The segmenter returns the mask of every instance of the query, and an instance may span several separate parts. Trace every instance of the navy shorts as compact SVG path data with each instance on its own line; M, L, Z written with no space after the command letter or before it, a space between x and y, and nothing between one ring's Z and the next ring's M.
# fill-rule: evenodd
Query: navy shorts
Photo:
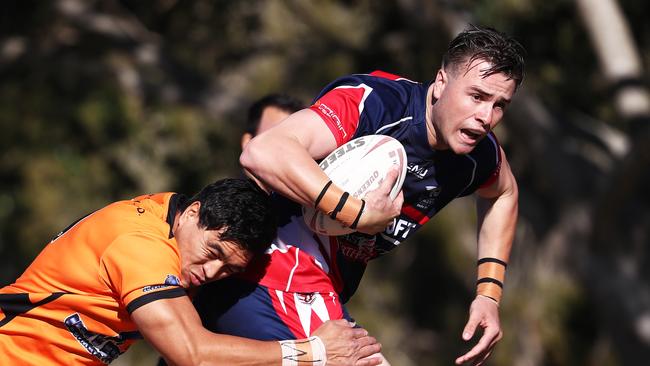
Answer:
M335 293L293 293L268 288L259 284L236 278L226 278L201 287L193 301L205 327L213 332L260 340L272 340L297 339L309 337L325 320L343 318L353 321Z

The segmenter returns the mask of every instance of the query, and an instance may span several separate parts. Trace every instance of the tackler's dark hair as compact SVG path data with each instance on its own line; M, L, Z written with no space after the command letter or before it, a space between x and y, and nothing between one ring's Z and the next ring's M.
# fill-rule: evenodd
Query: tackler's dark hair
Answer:
M242 248L250 251L255 254L263 253L267 248L276 234L276 221L269 195L258 187L252 180L229 178L217 181L205 187L193 197L179 204L179 209L182 213L191 203L197 201L201 203L199 214L199 225L203 228L215 230L226 229L220 234L220 239L237 243Z

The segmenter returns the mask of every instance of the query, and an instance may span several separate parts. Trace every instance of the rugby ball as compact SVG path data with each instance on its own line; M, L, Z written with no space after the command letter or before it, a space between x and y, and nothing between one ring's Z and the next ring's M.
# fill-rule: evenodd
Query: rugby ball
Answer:
M377 188L390 170L393 165L397 165L399 169L399 175L390 192L391 199L395 198L401 189L406 174L407 158L404 148L400 142L392 137L381 135L366 135L350 141L333 151L320 162L319 166L334 183L352 196L358 198L364 198L366 193ZM303 217L309 229L316 233L332 236L343 235L356 231L345 226L336 220L331 219L328 215L312 207L302 207Z

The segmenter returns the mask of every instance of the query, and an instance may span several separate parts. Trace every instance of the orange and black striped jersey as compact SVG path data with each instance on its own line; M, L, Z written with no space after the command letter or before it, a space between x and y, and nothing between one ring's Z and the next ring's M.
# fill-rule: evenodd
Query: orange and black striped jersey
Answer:
M2 364L21 365L83 364L90 365L109 363L126 350L140 336L130 314L140 306L159 299L178 297L186 294L180 283L180 252L171 232L179 195L172 193L159 193L114 203L79 220L61 233L49 243L16 282L0 289L0 352Z

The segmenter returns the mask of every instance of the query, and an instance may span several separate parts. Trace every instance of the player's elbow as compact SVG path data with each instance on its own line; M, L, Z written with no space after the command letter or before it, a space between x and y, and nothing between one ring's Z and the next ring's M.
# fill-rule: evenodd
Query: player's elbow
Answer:
M201 344L202 340L194 338L192 339L184 339L184 344L176 344L170 349L160 349L156 348L158 352L162 355L168 365L172 366L185 366L208 365L214 364L206 355L201 352L202 349Z
M254 138L245 146L240 156L239 160L241 167L254 174L258 171L260 167L264 165L264 161L268 156L268 152L264 151L266 150L265 146L261 143L259 138Z
M512 173L510 172L507 178L507 182L504 194L514 201L514 202L518 202L519 191L518 186L516 179Z

